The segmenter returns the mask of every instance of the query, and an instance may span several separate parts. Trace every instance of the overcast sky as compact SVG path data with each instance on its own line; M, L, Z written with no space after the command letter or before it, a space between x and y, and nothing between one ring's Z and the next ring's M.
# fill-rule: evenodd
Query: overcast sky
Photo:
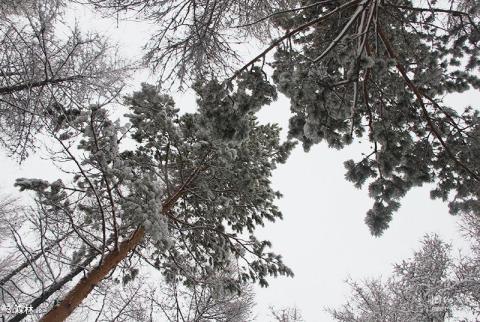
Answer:
M379 238L372 237L364 223L365 213L373 203L366 190L355 189L351 183L345 180L343 162L349 158L360 159L361 146L357 144L340 151L332 150L323 145L315 146L309 153L305 153L300 146L294 150L289 160L275 171L273 179L274 187L285 195L278 203L285 220L267 226L260 231L260 236L273 242L274 251L283 255L285 262L294 270L295 278L270 279L270 288L257 289L257 309L258 321L270 321L266 318L269 306L281 307L296 306L301 312L306 321L332 321L324 311L324 307L340 306L348 294L348 290L343 282L348 277L355 279L389 275L394 263L411 256L414 249L418 249L421 238L428 233L436 233L456 247L463 247L463 242L457 228L455 218L448 214L446 203L430 200L428 187L413 189L404 199L400 210L394 217L389 229ZM67 16L70 21L76 16L82 28L88 27L102 30L120 44L121 53L134 57L139 55L141 46L145 40L149 26L132 23L117 23L112 20L102 20L87 11L77 11ZM6 157L3 152L0 161L2 171L1 190L12 193L15 177L31 177L56 180L58 173L48 160L42 160L41 153L29 159L21 166ZM258 116L262 122L278 122L286 130L289 114L289 103L284 97L261 111ZM188 93L174 94L177 99L177 106L183 111L192 111L194 107L194 97ZM456 107L463 107L469 103L468 99L479 98L473 95L450 98ZM144 73L137 76L131 85L137 88L146 77Z

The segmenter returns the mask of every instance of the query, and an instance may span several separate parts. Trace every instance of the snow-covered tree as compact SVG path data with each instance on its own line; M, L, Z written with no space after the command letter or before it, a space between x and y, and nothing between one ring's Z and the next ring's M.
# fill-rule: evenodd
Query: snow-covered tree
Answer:
M65 9L66 1L58 0L28 0L26 1L1 1L0 9L0 143L11 154L23 160L38 143L35 137L45 127L58 128L70 112L75 112L93 102L104 102L114 99L122 88L127 69L125 64L116 56L116 49L108 43L105 37L94 33L82 33L77 26L70 26L63 22L63 13Z
M17 203L3 202L0 209L0 226L2 230L2 247L0 277L0 305L2 309L2 318L6 318L10 321L19 321L27 317L27 313L22 308L31 307L31 309L40 312L46 307L46 301L55 293L59 292L69 282L85 270L83 269L94 260L96 256L90 255L79 261L71 259L71 254L77 252L82 248L68 223L55 221L50 221L50 217L38 203L38 208L20 207ZM10 307L10 314L6 315L4 307ZM33 315L34 319L39 317Z
M113 321L182 321L246 321L251 319L254 296L250 283L241 283L238 290L229 290L223 287L238 275L235 266L216 271L210 276L196 276L187 284L180 278L167 281L159 277L160 273L152 273L145 262L136 262L134 267L122 262L117 270L121 272L105 279L94 288L89 296L70 317L74 321L80 320ZM0 317L8 321L38 321L45 311L64 296L69 284L91 267L92 262L97 258L96 254L85 256L85 249L71 229L64 234L58 224L49 222L49 218L39 213L14 206L11 199L5 199L2 204L0 220L9 220L2 235L3 254L0 260L0 306L2 310ZM22 308L31 308L30 315ZM11 214L6 214L7 210L16 210Z
M190 83L198 78L211 78L211 76L226 77L231 75L234 71L234 66L241 64L242 58L237 45L252 37L266 41L276 34L276 29L267 17L276 11L287 10L296 1L288 0L225 0L203 1L192 0L146 1L128 0L124 1L110 0L86 0L97 9L108 15L116 13L119 19L134 17L151 24L154 28L149 40L145 46L145 61L155 72L163 86L171 85L177 81L181 83Z
M238 291L225 289L225 283L230 279L235 278L238 267L231 264L222 270L210 275L198 276L195 281L187 286L177 281L172 281L164 286L155 289L151 296L146 302L152 302L154 311L156 316L165 316L170 321L194 322L195 321L204 322L208 321L227 322L241 322L253 320L253 308L255 304L254 294L252 285L248 283L241 284ZM157 300L152 297L157 295Z
M273 68L273 81L277 89L290 99L292 115L289 128L289 136L302 142L306 151L316 143L325 142L331 147L338 149L364 138L371 144L360 159L345 161L346 178L360 188L366 184L374 203L366 217L366 222L374 235L380 235L388 226L401 198L412 188L427 183L436 183L431 196L448 202L452 214L478 208L478 185L480 177L477 110L469 106L462 112L444 104L443 99L445 95L479 88L479 6L475 1L365 0L239 1L234 0L202 1L128 1L90 0L99 8L121 11L133 9L145 19L162 19L159 30L147 45L146 59L161 73L165 72L167 77L175 75L181 79L223 74L235 65L228 58L237 53L233 48L235 41L251 42L252 37L266 41L268 46L226 79L226 85L252 66ZM269 32L252 32L256 27ZM229 35L246 35L239 39ZM275 59L268 63L272 51ZM173 70L167 67L173 61Z
M435 1L424 4L419 1L328 1L315 6L311 7L277 19L284 30L302 28L302 32L292 39L291 43L281 45L275 54L273 78L280 91L290 98L293 116L290 121L290 137L299 139L307 150L314 144L324 141L331 147L339 149L364 136L370 143L370 150L364 152L364 157L358 161L350 160L344 163L347 169L346 178L360 188L369 181L369 193L375 202L365 220L374 235L379 235L386 229L394 211L399 208L399 200L413 187L434 181L438 185L432 192L432 197L450 201L450 210L453 214L478 207L479 162L477 133L479 128L478 111L469 107L464 112L458 112L442 103L443 96L450 93L462 93L470 88L479 89L477 36L478 30L477 6L470 2L447 1L449 5Z
M477 265L472 265L475 260L478 264L478 252L473 251L473 256L457 259L451 255L451 246L440 240L437 235L428 235L423 239L421 249L414 253L413 257L394 266L393 274L385 281L380 278L366 280L362 282L348 281L352 291L351 297L344 305L337 309L329 309L334 320L343 322L378 321L394 322L421 321L437 322L444 321L474 321L480 317L478 302L480 291L480 281ZM480 235L476 235L477 243Z
M113 278L104 280L94 288L89 296L69 318L73 321L118 321L159 322L163 321L196 322L214 321L219 322L244 322L253 320L254 293L251 284L247 283L242 284L239 291L230 291L224 288L223 282L236 276L236 269L232 266L208 276L197 276L195 281L187 286L180 280L172 280L168 282L158 278L158 274L146 273L144 269L140 269L132 274L127 273L122 276L118 275Z
M299 309L295 307L290 307L280 308L270 307L270 312L275 322L303 322L304 320L301 314Z
M292 275L279 256L267 251L271 243L255 239L254 232L257 226L281 218L281 214L273 201L281 195L270 188L270 176L277 163L284 162L294 144L290 142L280 143L278 126L258 124L253 113L275 98L275 90L265 80L260 70L256 69L241 76L235 90L228 89L213 80L195 86L198 97L198 113L179 115L170 96L159 95L154 86L144 85L141 91L125 99L125 106L131 110L127 116L131 122L123 126L110 120L105 108L94 106L74 115L59 129L50 133L60 148L52 157L60 166L73 175L72 182L56 181L52 182L36 179L18 179L16 185L22 190L34 191L39 204L51 222L61 223L73 231L80 245L70 255L75 263L88 260L89 271L42 320L65 318L78 306L96 284L100 283L128 255L129 261L120 265L123 272L136 271L136 262L149 263L163 274L168 282L179 279L188 286L192 284L196 276L209 275L223 270L230 261L238 261L236 276L224 281L223 287L231 292L238 291L240 286L247 281L256 281L266 287L268 275ZM120 146L129 134L136 143L132 149Z
M270 188L270 176L277 163L285 160L294 143L279 143L278 126L257 124L254 113L275 98L278 90L291 100L290 138L302 142L305 150L323 141L337 150L364 137L371 145L359 161L346 161L346 178L360 188L367 183L374 203L365 220L374 235L379 235L387 228L400 200L411 188L426 183L437 184L431 195L449 202L451 212L478 215L480 170L479 113L471 106L460 112L442 103L444 95L479 88L478 70L479 10L476 1L341 0L269 1L131 1L89 0L99 9L121 11L131 9L159 26L148 45L145 58L162 79L191 81L198 97L198 112L180 115L169 96L158 94L154 86L146 86L125 100L130 124L111 121L105 102L92 102L102 97L108 102L121 89L123 71L108 54L108 45L98 36L83 36L75 29L62 39L54 28L67 1L5 1L0 5L2 46L0 85L0 117L3 145L22 158L34 143L34 134L44 129L59 148L51 158L73 176L71 181L48 182L38 179L18 179L18 188L35 191L41 219L57 226L55 232L73 234L65 249L70 262L60 276L37 251L24 259L39 258L56 290L41 284L41 303L85 269L89 271L45 318L66 318L109 273L134 277L139 261L161 270L168 282L178 279L191 286L196 276L213 274L224 269L233 258L241 262L237 276L224 286L233 291L249 279L266 286L266 276L291 273L278 256L267 251L270 242L257 240L253 234L257 226L282 217L273 200L281 195ZM251 37L270 42L268 47L235 71L229 61L238 56L233 43ZM450 308L458 304L439 298L432 299L426 295L426 302L406 301L409 310L417 311L417 304L424 307L422 318L435 319L450 315ZM473 270L477 262L467 257L456 273L465 277L462 286L472 308L478 301ZM377 281L371 285L372 298L387 301L388 287ZM413 285L407 273L423 274L409 265L396 273L401 284ZM444 291L444 274L426 282ZM442 244L431 242L430 254L446 252ZM435 268L449 276L447 261ZM272 84L267 76L272 67ZM130 138L136 141L132 148Z

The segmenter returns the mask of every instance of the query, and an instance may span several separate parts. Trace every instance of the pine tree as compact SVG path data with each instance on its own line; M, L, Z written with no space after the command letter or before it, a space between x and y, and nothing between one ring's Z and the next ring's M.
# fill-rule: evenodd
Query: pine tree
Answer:
M452 213L478 208L479 165L478 161L478 112L470 107L460 113L442 103L443 95L479 88L477 40L474 35L478 34L477 6L472 2L451 2L450 9L442 9L442 4L435 2L425 9L415 2L405 1L327 1L323 3L278 19L279 25L286 31L308 25L290 44L281 45L275 54L273 78L279 90L290 98L292 114L289 131L290 137L300 140L307 151L313 144L324 141L331 147L339 149L364 136L370 143L370 151L365 151L365 157L359 161L349 160L345 162L347 180L361 188L367 181L370 196L374 199L373 208L367 212L366 222L374 235L379 235L387 228L393 213L400 206L399 200L413 187L432 182L437 185L430 196L450 201L449 206Z
M94 254L98 259L91 269L41 321L54 321L65 319L112 270L127 256L150 262L169 280L180 277L187 286L194 276L222 271L226 265L233 260L240 262L237 276L223 286L230 291L239 290L240 285L248 281L257 281L263 286L268 285L266 278L271 275L292 275L279 256L267 251L271 243L255 239L254 232L257 226L282 217L274 202L281 194L270 188L270 176L277 163L284 162L294 144L290 142L280 143L278 126L272 125L259 125L253 112L275 99L275 91L265 80L259 69L241 77L237 89L233 91L214 81L196 84L199 108L197 113L179 115L170 96L159 95L153 86L143 85L142 90L125 99L125 104L131 111L127 116L131 123L123 127L109 120L106 109L93 106L74 117L62 129L51 134L61 148L55 158L69 163L76 168L72 182L56 181L52 183L36 179L18 179L16 185L22 190L34 190L38 201L51 220L67 222L84 247L84 252L71 254L77 263ZM128 132L136 143L133 149L122 150L119 144Z
M224 76L226 86L235 81L236 77L254 66L262 68L269 65L273 68L272 78L275 88L290 99L292 115L289 126L289 138L299 140L307 151L315 144L326 142L328 146L337 149L361 140L369 141L370 146L361 159L345 161L346 178L359 188L367 184L374 202L365 219L372 233L378 237L388 226L394 213L400 206L400 200L411 188L428 183L436 184L430 196L448 201L451 214L478 209L478 184L480 180L478 129L478 111L470 106L462 111L443 104L443 96L479 88L479 5L474 1L440 1L382 0L266 1L264 7L255 1L222 0L211 2L185 1L183 6L176 1L155 3L126 1L121 4L108 0L91 1L99 8L117 11L133 9L139 18L147 20L165 18L166 24L161 24L147 45L146 60L161 73L168 70L168 60L200 63L202 69L180 67L175 75L167 72L167 76L177 76L182 81L206 76L205 69L223 76L236 65L227 59L234 50L234 39L218 37L235 31L245 45L253 39L270 42L268 47L228 76ZM201 30L210 37L205 46L197 46L187 40L196 39L195 30ZM270 53L274 53L274 61L268 62Z
M232 257L244 262L238 278L228 288L235 289L245 280L257 280L264 286L268 275L292 275L279 256L267 251L270 242L257 240L253 235L256 226L282 217L273 200L281 195L270 188L270 174L278 162L284 162L295 142L279 143L277 126L257 124L253 113L274 100L280 91L290 99L292 115L289 127L289 139L302 142L305 151L321 141L338 150L365 137L371 146L362 159L345 161L346 177L359 189L366 184L374 202L365 219L372 233L378 236L386 229L403 196L412 188L427 183L436 184L430 196L448 201L451 213L479 213L479 112L470 106L461 112L443 104L444 95L479 88L478 68L479 10L475 0L420 3L404 0L247 1L228 0L208 1L127 1L91 0L97 8L117 11L133 9L144 19L163 22L147 46L146 60L161 76L161 80L176 79L193 86L198 96L198 112L180 115L170 97L158 94L154 86L144 85L141 91L125 99L131 124L123 125L110 119L106 107L81 98L88 94L98 95L110 85L119 85L111 76L117 71L102 60L105 47L93 46L78 57L102 57L97 67L109 66L108 73L95 69L105 82L96 83L92 74L77 78L69 73L84 63L71 59L82 41L76 32L66 44L54 37L52 24L64 2L25 1L21 11L29 16L33 7L39 12L26 29L18 28L16 2L6 2L0 9L4 22L0 25L8 55L2 64L0 103L4 146L16 148L21 141L21 156L35 143L34 133L45 130L61 149L52 157L74 171L72 182L19 179L17 185L23 190L34 190L43 216L72 229L81 247L71 251L72 262L91 260L90 271L50 314L64 318L127 256L152 263L163 272L167 280L181 276L188 285L190 275L220 271ZM271 43L251 60L235 69L229 60L237 55L232 42L253 37ZM7 37L29 31L27 41L19 42L26 50L13 50L17 42ZM38 48L44 53L43 59L28 54ZM241 31L241 37L228 37L230 30ZM46 121L34 123L39 110ZM129 137L136 141L134 148L126 148ZM17 56L32 64L16 65ZM266 65L274 68L270 82ZM17 138L15 129L27 129ZM273 51L273 61L267 61Z

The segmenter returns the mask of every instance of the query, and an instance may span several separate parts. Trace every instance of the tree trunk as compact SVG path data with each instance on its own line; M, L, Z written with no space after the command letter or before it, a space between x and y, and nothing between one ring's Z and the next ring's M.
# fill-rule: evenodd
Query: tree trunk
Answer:
M65 297L58 306L51 309L39 322L49 322L64 321L81 303L88 295L94 287L104 279L112 269L118 265L140 242L143 238L145 233L144 228L140 227L134 232L130 238L120 243L118 248L110 252L104 259L100 266L95 267L87 276L81 279L75 286Z
M52 85L60 83L72 81L84 78L87 76L79 75L74 75L67 77L63 78L49 79L38 81L32 81L32 82L15 85L12 86L0 87L0 95L5 95L20 91L29 89L48 85Z
M100 265L96 267L82 279L75 286L64 298L59 305L51 309L39 322L56 322L64 321L81 303L85 299L95 286L105 278L113 268L117 266L142 240L145 234L144 227L138 227L130 238L120 243L118 249L113 250L105 256L103 261ZM203 165L209 153L207 153L201 163L191 174L185 181L162 205L162 211L163 215L169 216L169 212L186 191L190 185L205 167Z

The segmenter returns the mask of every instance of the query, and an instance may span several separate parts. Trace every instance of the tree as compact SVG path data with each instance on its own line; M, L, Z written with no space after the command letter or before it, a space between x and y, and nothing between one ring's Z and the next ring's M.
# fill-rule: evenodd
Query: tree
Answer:
M442 241L435 235L430 236L426 235L422 242L422 248L414 254L412 258L395 265L392 276L385 282L380 279L370 279L362 282L348 281L352 291L352 295L346 304L337 309L330 309L331 316L337 321L429 321L433 322L446 321L469 321L480 316L478 308L478 296L480 289L480 283L477 266L470 264L478 258L478 252L474 252L474 257L455 260L451 255L450 246Z
M252 321L252 308L254 304L254 294L250 284L242 284L239 292L226 290L221 283L236 276L236 270L226 269L215 276L198 276L194 283L187 286L179 280L174 280L167 282L158 278L157 274L147 274L145 269L139 269L137 275L123 274L121 281L118 276L103 281L94 289L87 300L69 317L73 320L122 321L166 321L199 322L209 321L230 322Z
M23 208L18 205L18 201L14 198L4 195L0 195L0 235L7 235L9 230L12 226L14 227L18 225L18 222L22 220L21 212ZM0 243L4 242L3 239Z
M148 1L122 2L119 6L114 1L91 1L118 10L136 6L154 18L168 12L167 26L160 29L158 41L152 40L148 45L147 60L153 59L154 65L164 71L170 57L188 58L188 62L200 62L203 69L212 69L220 58L207 60L203 50L197 51L196 36L186 32L184 38L170 42L164 32L185 26L194 32L201 30L212 37L220 33L245 28L267 28L270 32L262 35L281 35L272 39L268 47L225 80L225 86L230 86L236 77L254 66L262 68L269 64L273 69L272 78L277 90L290 98L292 115L289 127L289 138L302 141L305 151L324 140L330 147L339 149L365 137L370 146L361 159L345 161L346 178L360 188L368 182L368 190L374 202L365 219L373 234L378 236L387 228L395 211L400 207L399 201L411 188L428 183L436 183L430 196L448 201L452 215L478 208L479 157L478 132L478 111L468 106L462 113L442 103L444 95L479 88L478 68L479 10L475 1L431 1L425 4L419 1L399 0L378 1L366 0L285 1L282 6L270 5L261 10L250 2L224 1L182 2L185 6L161 2L152 6ZM226 10L224 17L207 21L197 18L194 4L203 3L198 12L199 17L219 17L218 11L225 7L247 13L243 20ZM231 41L216 38L216 46L207 48L231 48ZM191 68L192 79L197 75L205 79L205 73ZM229 57L223 50L214 50L216 56ZM182 79L187 70L181 66L177 75ZM275 52L271 64L266 63L271 52ZM259 19L251 9L264 15Z
M116 57L115 48L103 37L96 33L82 34L77 26L71 27L61 23L65 3L61 0L30 0L28 1L3 1L0 5L0 73L0 122L2 129L0 136L0 143L13 155L18 157L21 161L25 159L30 151L39 144L34 137L46 127L57 128L73 113L93 102L107 102L116 98L123 87L123 80L128 70L126 64ZM66 29L61 34L57 29Z
M304 321L299 310L295 307L289 307L280 309L272 307L270 307L270 311L272 316L275 320L275 321L282 322L300 322Z
M472 256L463 256L456 264L456 268L455 272L459 281L462 281L458 286L462 294L466 294L463 298L463 303L470 310L480 316L480 310L478 309L480 306L480 273L479 269L480 259L480 223L478 215L476 212L469 212L462 215L461 222L461 226L465 236L471 243Z
M22 190L34 191L39 204L51 222L61 223L70 230L82 246L71 255L77 263L94 257L88 264L89 271L42 320L49 321L65 319L112 270L128 257L128 262L121 267L124 272L135 270L135 261L147 261L162 272L168 280L181 277L188 286L199 273L209 275L222 270L233 259L239 262L237 279L231 279L223 286L230 291L239 290L239 286L246 281L256 281L266 287L268 275L292 275L279 256L267 251L270 242L257 240L253 234L256 226L282 217L273 201L281 195L271 189L269 177L278 162L284 162L294 144L290 142L280 143L278 126L257 124L253 112L276 97L275 93L265 81L262 73L258 71L243 75L234 92L213 81L197 86L199 112L180 116L171 98L165 95L159 95L153 86L144 85L141 91L126 99L125 104L132 112L127 115L131 123L124 128L117 122L110 121L104 108L93 106L76 115L59 130L50 133L60 148L53 158L74 175L72 182L66 183L60 180L51 183L38 179L18 179L16 185ZM128 132L137 143L134 149L121 151L120 145Z
M432 197L450 201L450 211L454 214L471 208L478 200L479 165L476 160L478 121L478 112L469 107L461 114L443 104L441 100L444 94L464 91L480 84L476 75L478 49L476 40L470 36L477 33L476 7L471 3L451 2L451 9L442 9L439 2L425 8L408 1L377 2L373 1L345 1L338 5L330 3L296 13L279 23L287 30L310 23L311 27L295 40L295 45L281 47L276 53L273 78L280 90L291 99L293 116L290 121L290 136L299 139L307 150L314 144L325 140L332 147L340 149L357 138L367 136L371 150L364 153L365 157L357 162L350 160L345 163L347 170L346 178L359 187L369 180L369 193L374 200L373 208L367 212L366 222L374 235L379 235L386 229L394 211L398 209L400 200L412 187L434 182L438 185L432 192Z
M251 36L263 40L270 39L275 32L269 19L264 18L275 11L287 9L293 1L287 0L248 0L182 1L141 1L87 0L98 10L102 10L108 14L117 13L119 18L126 17L131 13L138 19L146 21L156 26L146 46L145 61L153 70L157 74L162 86L174 85L172 80L179 80L181 85L185 83L190 84L200 78L223 77L230 76L234 71L232 63L241 63L241 56L235 43L243 42Z
M238 267L231 265L219 272L209 276L198 276L192 284L184 285L174 280L159 288L156 293L160 293L159 299L149 299L156 304L156 311L159 311L165 315L169 321L183 321L181 322L194 321L242 322L252 320L252 311L254 304L254 296L252 285L247 283L243 283L238 290L230 290L225 287L229 280L236 278Z
M47 301L55 294L60 295L66 285L82 272L96 257L90 252L84 253L85 257L77 260L71 259L71 253L79 252L82 248L79 244L68 224L51 221L51 217L46 214L40 206L35 210L16 206L13 212L0 211L0 221L4 227L2 261L5 265L0 271L0 305L11 308L11 315L7 315L10 321L20 321L27 317L28 311L24 308L29 308L36 313L40 313L48 306Z
M254 294L249 284L241 283L239 291L229 291L222 286L236 277L237 268L224 269L215 276L198 276L187 286L178 279L169 280L168 283L159 278L158 274L147 274L148 268L137 262L134 268L122 264L118 270L122 273L113 275L105 279L94 289L89 297L70 318L74 320L119 321L162 321L164 317L171 321L202 321L206 320L227 321L243 321L250 320ZM0 262L0 307L2 307L2 318L11 321L29 320L37 321L48 308L63 297L67 285L79 275L89 269L89 265L95 257L90 256L81 263L81 249L72 246L76 241L72 233L50 242L49 238L56 229L49 230L48 218L42 218L38 213L36 219L45 223L39 226L31 225L35 217L33 212L27 212L23 217L23 224L13 227L5 232L3 241L7 242L11 239L15 246L10 255L1 256L6 260ZM23 308L30 308L33 314L27 314ZM73 255L65 254L65 250L74 251ZM10 314L6 314L4 308L10 308ZM38 230L34 235L26 232ZM32 244L40 244L37 250ZM17 219L22 214L17 212ZM39 227L45 230L38 231ZM9 219L2 216L1 219Z
M347 178L360 188L367 182L374 204L365 219L373 234L378 236L387 228L401 198L413 187L428 183L437 184L431 196L448 201L452 213L478 213L479 177L478 112L471 107L461 113L442 104L443 95L478 87L478 9L474 1L447 1L450 7L434 1L424 5L404 0L247 1L127 1L91 0L96 6L115 10L135 8L146 18L166 22L149 44L146 58L165 78L173 75L193 83L199 99L199 112L180 116L167 96L158 95L153 87L147 87L125 101L132 110L129 127L111 121L103 104L89 105L90 100L75 100L72 109L71 96L88 92L77 89L64 95L65 103L49 97L39 105L48 117L41 125L61 148L53 158L75 174L72 182L20 179L17 184L21 189L35 190L43 215L71 229L84 248L75 251L75 258L88 261L90 271L47 316L66 317L88 295L92 288L128 257L150 262L164 272L167 278L180 275L187 281L197 273L221 270L232 256L244 262L238 281L231 281L231 289L248 279L258 280L265 286L267 275L292 274L276 255L264 252L269 243L243 236L252 234L256 226L281 216L272 201L280 195L270 188L269 176L276 163L284 161L294 143L279 144L277 127L257 125L253 113L272 101L279 91L291 99L290 138L302 142L306 150L325 140L330 147L341 148L366 135L371 146L360 161L346 161ZM35 45L40 51L40 62L23 66L42 66L39 80L12 79L1 93L8 96L19 90L25 91L9 104L21 103L25 92L59 84L66 80L50 70L48 47L51 25L45 17L56 17L62 3L29 1L22 9L27 18L34 8L39 20L29 20ZM206 71L212 69L217 76L232 68L228 60L236 53L228 33L237 28L258 38L263 30L274 36L269 46L223 81L218 81ZM13 126L28 129L34 117L15 119L7 108L7 135ZM16 60L9 59L5 75L17 77ZM10 6L1 13L11 21L18 17ZM138 145L132 149L124 148L129 132ZM272 85L268 79L266 66L273 67ZM121 265L124 272L134 269L133 262ZM270 65L265 63L274 49L276 54ZM101 90L93 90L93 97L103 96ZM59 61L69 60L68 51ZM7 136L6 144L16 141Z

